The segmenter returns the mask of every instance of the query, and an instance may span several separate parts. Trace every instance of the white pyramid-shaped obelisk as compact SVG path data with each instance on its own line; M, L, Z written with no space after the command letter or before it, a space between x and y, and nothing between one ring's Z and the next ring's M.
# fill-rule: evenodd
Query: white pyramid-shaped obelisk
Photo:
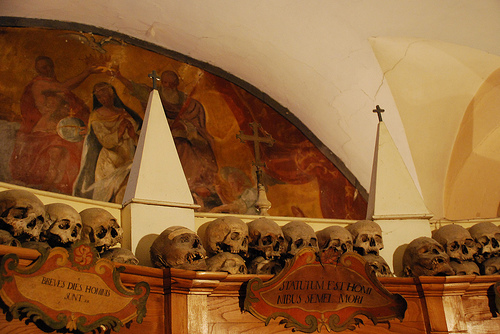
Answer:
M157 90L151 90L141 132L124 197L123 203L139 201L155 201L165 203L176 203L182 205L193 205L193 199L189 189L167 120L165 115L159 94Z
M384 246L380 253L395 275L401 276L403 271L402 260L406 246L413 240L421 236L431 237L431 230L429 221L432 215L425 205L422 197L415 184L385 124L379 117L371 181L366 219L375 221L381 227Z
M193 204L193 200L174 142L162 105L158 91L153 90L150 94L141 132L123 201L122 224L124 235L122 246L131 249L139 260L141 265L151 266L149 251L151 245L158 235L170 226L183 226L195 232L194 209L199 206Z
M424 203L420 193L415 184L384 122L382 120L378 125L370 188L367 215L367 219L402 218L414 217L417 218L428 218L432 216Z

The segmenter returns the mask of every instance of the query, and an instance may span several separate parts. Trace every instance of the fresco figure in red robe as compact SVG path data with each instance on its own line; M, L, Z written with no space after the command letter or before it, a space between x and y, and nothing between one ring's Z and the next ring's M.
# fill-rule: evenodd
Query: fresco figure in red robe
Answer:
M11 174L14 182L28 187L67 194L71 194L73 184L78 174L82 149L82 142L75 142L64 139L57 134L57 125L59 121L67 117L75 117L81 119L86 125L89 115L89 109L82 100L71 91L77 87L90 75L100 71L95 67L90 67L78 75L63 82L58 81L56 77L53 59L45 56L38 56L35 61L35 68L37 75L25 88L20 101L20 108L22 119L19 131L16 136L16 141L10 161Z

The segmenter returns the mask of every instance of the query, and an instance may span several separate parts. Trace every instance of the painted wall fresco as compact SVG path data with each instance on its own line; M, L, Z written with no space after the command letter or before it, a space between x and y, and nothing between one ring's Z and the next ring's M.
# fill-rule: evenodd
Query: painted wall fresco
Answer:
M253 142L241 142L236 136L241 132L252 134L251 121L261 124L260 136L269 135L275 139L273 146L259 144L263 168L263 181L267 189L267 196L272 204L269 215L357 219L365 219L366 202L344 175L296 127L268 105L235 84L197 67L127 43L115 37L56 29L2 27L0 31L0 134L2 144L0 148L0 181L66 194L120 203L127 180L152 83L148 75L153 70L162 75L158 90L194 200L201 205L200 212L254 213L253 205L256 199L255 156Z

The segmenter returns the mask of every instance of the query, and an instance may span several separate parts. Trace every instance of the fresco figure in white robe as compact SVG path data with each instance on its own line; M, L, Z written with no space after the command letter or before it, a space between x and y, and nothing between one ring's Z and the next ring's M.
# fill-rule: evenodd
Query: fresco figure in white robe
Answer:
M89 125L82 156L82 166L74 190L74 195L109 202L121 203L128 179L136 148L142 121L139 115L129 108L125 106L118 96L114 87L108 83L102 82L95 85L93 91L93 109L89 118Z

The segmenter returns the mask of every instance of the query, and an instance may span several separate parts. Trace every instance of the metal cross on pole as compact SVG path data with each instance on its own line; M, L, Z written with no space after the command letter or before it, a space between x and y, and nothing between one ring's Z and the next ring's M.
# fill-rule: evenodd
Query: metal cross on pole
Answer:
M235 136L242 142L249 141L254 141L255 160L254 165L256 166L257 186L258 193L256 203L255 201L255 206L261 215L268 215L267 211L268 211L271 206L271 202L267 198L267 197L264 185L262 183L262 172L261 167L265 166L265 163L262 163L260 156L260 143L266 143L269 147L273 145L275 141L270 134L266 134L265 136L261 137L259 135L259 128L262 129L261 125L255 122L249 123L253 130L253 135L245 135L242 130L241 132Z
M156 81L160 81L160 75L159 77L155 70L153 70L152 73L148 74L148 77L152 79L153 81L153 89L156 89L157 85L156 86Z
M379 122L383 122L381 113L385 111L383 108L382 110L378 104L376 107L377 108L373 110L373 112L378 114L378 116Z

